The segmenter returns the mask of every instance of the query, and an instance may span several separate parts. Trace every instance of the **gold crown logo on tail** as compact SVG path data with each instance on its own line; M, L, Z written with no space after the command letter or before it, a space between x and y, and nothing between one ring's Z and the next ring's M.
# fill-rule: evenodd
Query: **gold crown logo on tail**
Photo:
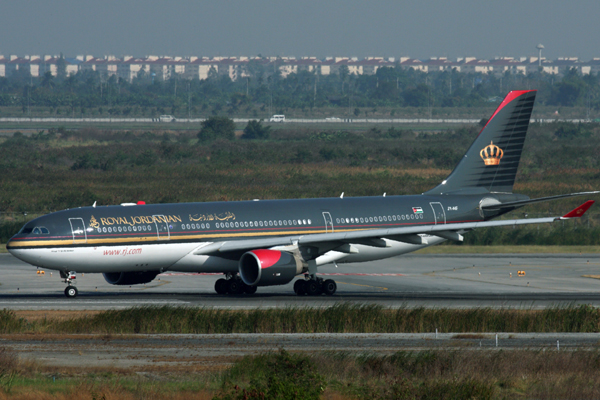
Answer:
M504 153L502 149L492 143L494 142L492 140L490 144L480 151L480 155L483 160L485 165L499 165L500 161L502 158Z

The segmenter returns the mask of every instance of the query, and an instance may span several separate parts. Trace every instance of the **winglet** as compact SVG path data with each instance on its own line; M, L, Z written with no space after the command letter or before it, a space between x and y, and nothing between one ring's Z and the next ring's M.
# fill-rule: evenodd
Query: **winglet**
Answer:
M595 201L591 200L588 200L588 201L566 214L559 219L563 219L576 218L582 217L585 212L593 205Z

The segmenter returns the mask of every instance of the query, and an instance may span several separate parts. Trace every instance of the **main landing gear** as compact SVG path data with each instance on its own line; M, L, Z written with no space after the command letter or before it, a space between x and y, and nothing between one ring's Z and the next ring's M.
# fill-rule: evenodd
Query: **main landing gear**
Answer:
M324 280L313 275L309 278L299 279L295 281L294 286L294 291L297 295L301 296L305 295L314 296L322 295L320 294L332 295L336 292L337 288L335 281L330 279Z
M218 279L215 283L215 291L219 294L229 294L233 295L248 294L254 294L257 290L257 286L250 286L244 283L238 274L226 274L226 278L222 278Z
M70 298L74 298L78 295L78 291L77 289L73 284L73 280L77 279L76 278L76 273L74 272L68 272L60 271L60 276L63 280L68 285L65 290L64 293L66 297Z

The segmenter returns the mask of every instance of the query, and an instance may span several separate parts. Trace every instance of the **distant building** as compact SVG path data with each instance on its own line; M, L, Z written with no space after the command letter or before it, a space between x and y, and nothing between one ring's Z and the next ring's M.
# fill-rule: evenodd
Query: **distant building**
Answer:
M111 55L98 58L91 55L81 55L74 58L64 58L66 75L74 74L80 71L97 71L104 79L114 75L129 82L142 74L146 74L154 79L167 80L177 77L185 79L207 79L213 74L217 76L226 76L235 81L251 76L261 70L268 75L278 73L284 77L304 71L320 75L338 74L341 68L346 67L349 75L374 75L381 67L396 67L424 72L455 71L469 73L493 74L499 76L506 74L527 74L539 71L549 74L562 75L573 69L582 74L598 74L600 70L600 57L585 62L573 57L562 57L552 61L535 57L524 57L520 58L504 57L488 60L478 59L474 57L461 57L453 61L445 57L435 57L425 60L420 60L407 57L394 58L368 57L361 59L353 57L328 57L321 59L314 57L211 57L174 57L149 55L141 58L126 56L119 58ZM49 72L54 76L58 74L59 56L47 56L27 55L22 57L11 55L8 57L0 56L0 76L9 76L18 71L25 72L33 77L39 77Z
M493 74L497 76L501 76L508 72L508 73L513 74L526 73L526 67L524 63L511 57L503 57L490 60L490 66Z

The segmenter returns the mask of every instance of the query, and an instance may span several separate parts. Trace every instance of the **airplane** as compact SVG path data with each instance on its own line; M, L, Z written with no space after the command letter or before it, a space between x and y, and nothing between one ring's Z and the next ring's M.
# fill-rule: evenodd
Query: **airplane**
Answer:
M512 191L536 95L536 90L519 90L508 93L451 174L436 187L419 195L363 197L337 197L331 198L164 204L126 203L121 205L84 207L56 212L32 220L10 239L6 247L12 255L36 267L58 271L66 284L65 295L72 299L79 294L74 282L77 273L102 273L108 284L129 285L148 283L164 272L223 273L224 277L215 282L215 291L220 294L254 294L259 286L286 285L299 276L293 285L296 295L333 295L338 288L334 280L321 278L316 274L321 265L374 261L411 252L448 240L461 242L465 233L477 228L549 223L559 220L581 217L595 201L590 200L563 216L543 218L492 220L524 205L574 196L593 195L599 191L567 194L534 199Z

